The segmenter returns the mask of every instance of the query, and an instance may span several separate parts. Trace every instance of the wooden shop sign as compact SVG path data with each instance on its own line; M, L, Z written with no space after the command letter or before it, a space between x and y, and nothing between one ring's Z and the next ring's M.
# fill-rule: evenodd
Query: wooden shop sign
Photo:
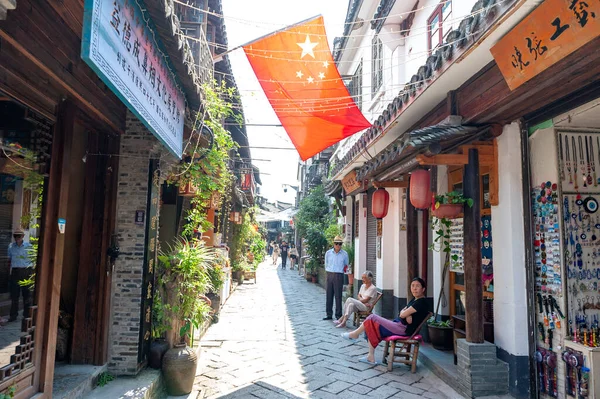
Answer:
M353 170L347 174L342 180L342 185L346 194L348 194L360 188L361 187L361 183L356 179L356 170Z
M600 1L578 0L546 0L524 19L495 45L490 50L510 89L514 90L520 86L600 35Z

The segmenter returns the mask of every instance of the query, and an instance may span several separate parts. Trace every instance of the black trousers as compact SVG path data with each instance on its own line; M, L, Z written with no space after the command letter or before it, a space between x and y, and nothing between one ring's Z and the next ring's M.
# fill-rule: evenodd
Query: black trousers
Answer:
M13 268L12 270L10 282L10 295L11 299L10 320L17 319L20 294L22 294L24 306L23 317L29 317L29 309L32 303L31 292L31 287L21 287L18 283L19 281L31 278L33 272L33 268Z
M332 317L333 313L333 302L334 296L336 305L335 310L335 315L336 319L341 318L343 310L342 307L342 295L344 278L344 274L342 273L327 272L326 295L326 313L328 317Z
M285 268L286 266L287 258L287 254L283 254L281 255L282 263L282 268Z

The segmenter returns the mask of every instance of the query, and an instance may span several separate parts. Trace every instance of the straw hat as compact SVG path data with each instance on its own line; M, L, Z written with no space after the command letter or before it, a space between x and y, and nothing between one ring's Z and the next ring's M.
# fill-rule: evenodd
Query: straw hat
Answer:
M333 241L335 243L343 243L344 238L340 236L336 236Z

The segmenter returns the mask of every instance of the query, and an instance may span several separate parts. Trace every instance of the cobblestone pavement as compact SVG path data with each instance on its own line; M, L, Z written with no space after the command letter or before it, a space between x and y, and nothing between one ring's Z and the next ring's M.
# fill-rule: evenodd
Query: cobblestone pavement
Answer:
M285 270L263 263L258 272L257 284L246 282L237 288L222 309L219 323L213 325L204 336L195 385L199 391L198 398L349 398L433 398L460 398L462 397L420 364L416 374L410 374L409 367L399 364L389 374L384 366L372 366L357 361L367 353L367 341L352 343L341 338L340 333L347 330L335 328L331 321L324 321L325 290L299 277L297 271ZM381 360L381 344L376 353L376 359Z

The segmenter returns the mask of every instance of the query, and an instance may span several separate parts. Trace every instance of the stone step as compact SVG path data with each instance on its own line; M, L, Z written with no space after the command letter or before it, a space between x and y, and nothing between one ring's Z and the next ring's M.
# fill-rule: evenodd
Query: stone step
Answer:
M102 366L56 364L53 383L53 398L58 399L78 399L84 397L96 387L99 375L107 370L106 365Z
M140 372L136 377L119 377L102 387L98 387L84 396L79 398L90 399L161 399L166 397L162 380L162 376L160 370L146 369Z

